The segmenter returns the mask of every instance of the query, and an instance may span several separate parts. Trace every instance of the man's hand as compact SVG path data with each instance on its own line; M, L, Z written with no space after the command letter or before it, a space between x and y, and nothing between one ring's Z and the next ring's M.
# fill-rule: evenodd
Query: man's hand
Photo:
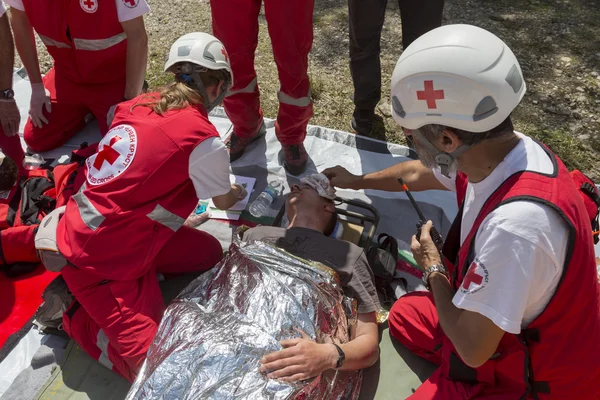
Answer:
M20 114L16 103L14 99L9 100L0 100L0 125L5 135L10 137L15 135L18 133L20 121Z
M424 271L428 271L433 265L442 263L440 254L431 237L430 233L432 226L432 221L429 221L421 227L420 242L413 234L411 245L411 250L417 263Z
M319 344L313 341L305 333L300 331L302 338L284 340L280 342L284 349L267 355L261 359L262 365L259 370L262 374L267 374L266 377L270 379L276 379L285 382L292 382L304 380L312 378L327 370L335 368L337 363L338 355L337 349L331 344Z
M51 109L50 92L45 88L43 83L32 83L31 86L32 91L30 103L30 109L29 114L34 125L35 126L42 129L43 123L48 124L48 120L46 118L43 113L44 107L48 113L51 113Z
M326 169L322 172L330 181L332 185L339 188L348 189L355 189L354 186L359 177L347 171L344 167L338 166Z

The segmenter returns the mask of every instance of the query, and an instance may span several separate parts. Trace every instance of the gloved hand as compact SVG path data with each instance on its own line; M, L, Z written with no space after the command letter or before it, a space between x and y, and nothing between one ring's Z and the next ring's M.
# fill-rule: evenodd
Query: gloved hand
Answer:
M50 92L44 87L43 83L33 83L31 85L32 93L30 103L30 109L29 114L33 124L40 129L43 125L43 123L48 123L47 118L43 115L43 111L44 107L48 113L51 113L51 109Z
M8 100L2 99L4 100L0 100L0 125L5 135L10 137L15 135L18 133L20 121L20 115L15 99Z
M107 114L107 127L111 128L110 127L114 118L116 106L118 105L118 103L112 106L111 106Z

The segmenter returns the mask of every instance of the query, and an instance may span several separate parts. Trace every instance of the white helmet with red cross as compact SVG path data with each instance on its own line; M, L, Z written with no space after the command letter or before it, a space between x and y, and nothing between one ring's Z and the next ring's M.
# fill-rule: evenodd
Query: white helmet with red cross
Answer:
M171 47L164 69L173 73L178 81L185 83L199 92L203 97L205 106L208 112L209 112L224 99L229 88L233 86L233 74L231 68L228 54L223 44L215 37L209 34L200 32L193 32L185 35L176 40ZM214 101L210 102L205 88L199 75L207 70L224 70L228 72L229 80L222 85L219 95Z
M163 71L179 72L176 69L178 63L191 63L210 70L225 70L231 75L231 84L233 84L233 74L231 68L228 54L223 44L215 37L209 34L201 32L193 32L185 35L176 40L171 47L168 58Z
M511 113L525 95L526 87L520 66L514 54L503 41L493 34L483 29L470 25L459 24L442 26L423 35L416 40L405 50L396 64L391 83L392 113L396 122L408 129L417 129L425 125L437 124L471 132L486 132L501 124Z

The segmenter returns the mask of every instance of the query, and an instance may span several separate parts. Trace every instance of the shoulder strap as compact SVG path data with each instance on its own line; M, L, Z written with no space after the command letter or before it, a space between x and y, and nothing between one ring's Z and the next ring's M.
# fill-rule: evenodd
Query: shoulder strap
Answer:
M379 244L379 248L390 252L397 262L398 256L398 243L396 239L388 234L383 233L379 235L377 240ZM382 239L384 239L383 241L382 243Z

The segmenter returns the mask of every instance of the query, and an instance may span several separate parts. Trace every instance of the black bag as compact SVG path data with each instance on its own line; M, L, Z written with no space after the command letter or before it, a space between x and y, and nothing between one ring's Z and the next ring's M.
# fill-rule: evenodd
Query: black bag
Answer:
M372 246L369 250L367 256L369 264L375 276L377 286L387 286L394 278L396 271L398 260L398 243L395 238L383 233L379 235L377 241L379 246Z

